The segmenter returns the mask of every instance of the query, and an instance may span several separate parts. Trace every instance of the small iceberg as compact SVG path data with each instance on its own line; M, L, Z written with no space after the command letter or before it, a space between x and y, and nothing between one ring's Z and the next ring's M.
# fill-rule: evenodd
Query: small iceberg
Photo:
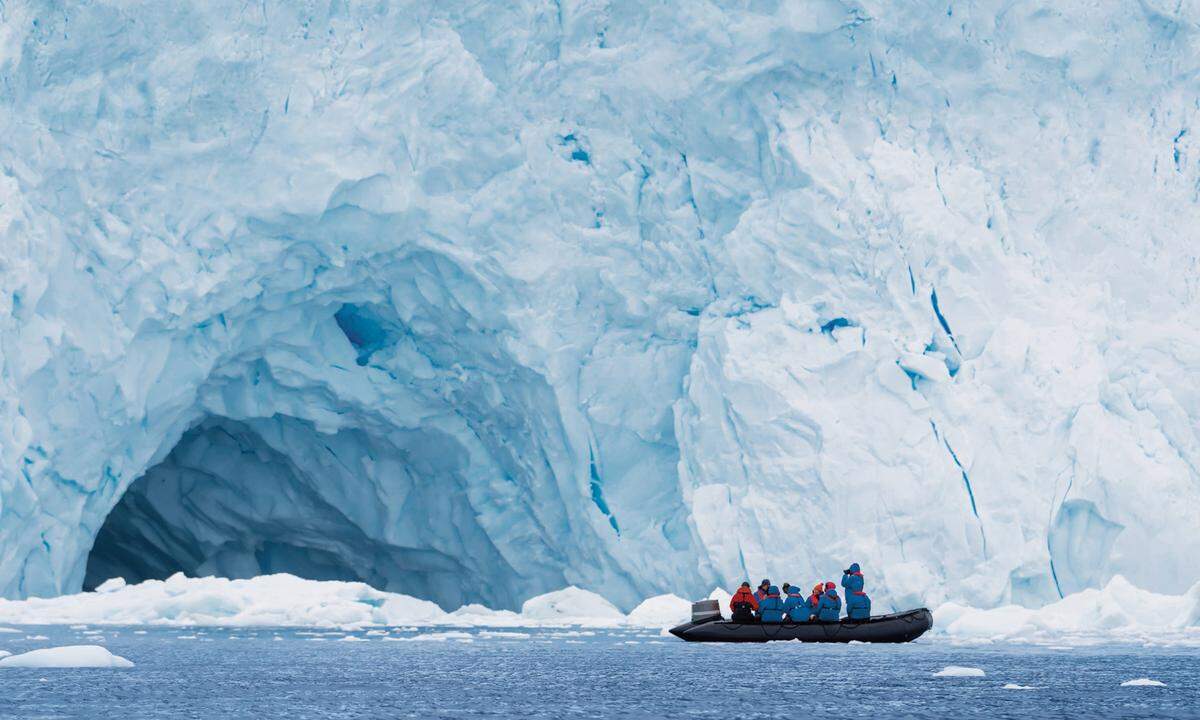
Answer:
M1012 683L1007 683L1001 687L1002 689L1013 690L1035 690L1039 688L1032 686L1028 686Z
M132 668L135 664L122 657L113 654L104 647L96 645L75 645L46 648L0 658L0 668Z
M631 626L653 628L669 628L687 622L691 616L691 602L672 594L654 596L644 601L628 614L628 622Z
M1121 683L1121 687L1166 687L1166 684L1160 681L1147 678L1140 678L1136 679L1132 679Z
M465 632L452 631L448 632L443 632L419 634L412 637L386 637L385 640L412 642L444 642L452 640L459 642L474 642L474 637L470 634Z
M933 677L983 677L987 674L983 670L979 668L952 665L944 667L942 670L933 673Z

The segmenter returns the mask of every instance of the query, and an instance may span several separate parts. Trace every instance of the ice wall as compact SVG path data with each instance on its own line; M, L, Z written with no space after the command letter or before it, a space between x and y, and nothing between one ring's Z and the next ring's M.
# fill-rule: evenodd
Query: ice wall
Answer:
M889 603L1040 604L1121 574L1150 591L1181 593L1197 579L1200 491L1197 287L1196 6L1158 0L1129 3L799 1L722 3L9 3L0 12L0 595L49 595L80 588L96 535L95 573L157 574L187 567L239 576L273 568L360 579L450 605L473 600L505 606L570 583L602 592L624 608L659 591L695 594L753 575L808 582L859 560ZM107 517L134 481L139 483L102 534Z

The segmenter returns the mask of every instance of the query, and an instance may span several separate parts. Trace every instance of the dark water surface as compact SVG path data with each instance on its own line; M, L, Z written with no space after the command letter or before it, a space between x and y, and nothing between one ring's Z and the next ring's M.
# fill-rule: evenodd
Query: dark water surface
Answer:
M1107 646L1067 649L1020 646L957 647L935 640L900 646L831 646L778 643L757 646L695 645L641 631L594 631L593 635L534 629L513 637L468 630L470 643L455 635L440 641L389 641L359 632L365 643L287 630L204 630L105 628L23 628L21 634L0 634L0 647L14 653L52 645L98 643L136 663L131 670L0 669L0 717L39 718L624 718L629 717L740 718L752 715L783 718L1000 717L1035 719L1062 717L1200 717L1200 655L1196 650ZM984 678L936 678L931 675L949 664L983 668ZM1167 687L1120 687L1122 681L1146 676L1167 683ZM409 638L445 631L392 631L392 636ZM1006 683L1034 686L1034 690L1002 689Z

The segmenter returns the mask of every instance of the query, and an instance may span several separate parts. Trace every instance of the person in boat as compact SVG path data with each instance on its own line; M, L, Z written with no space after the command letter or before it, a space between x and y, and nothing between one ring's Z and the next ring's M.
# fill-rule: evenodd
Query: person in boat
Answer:
M818 619L823 622L839 622L842 602L837 592L835 583L830 581L825 583L825 588L820 600L818 608Z
M764 623L779 623L784 621L784 602L780 595L779 589L775 586L769 586L765 597L759 601L758 610L760 621Z
M789 621L794 622L807 622L810 616L807 599L801 592L800 588L789 584L785 584L785 596L783 611Z
M816 620L818 617L820 600L825 588L824 583L818 582L813 588L811 593L807 600L807 610L809 614L808 620Z
M786 597L788 594L792 586L788 582L784 582L781 587L782 595Z
M749 582L743 582L731 599L730 606L733 622L753 622L759 606L754 594L751 590Z
M864 590L865 580L858 563L852 563L844 572L841 583L845 591L845 599L847 618L855 620L865 620L870 618L870 599Z
M771 584L769 579L763 579L755 593L756 600L760 602L767 596Z

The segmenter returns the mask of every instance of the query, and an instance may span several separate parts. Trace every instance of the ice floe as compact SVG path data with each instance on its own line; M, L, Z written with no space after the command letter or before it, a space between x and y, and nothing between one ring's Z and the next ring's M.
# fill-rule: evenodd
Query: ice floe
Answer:
M942 670L933 673L933 677L952 677L956 678L975 677L983 677L987 674L980 668L952 665L944 667Z
M20 654L0 658L0 668L132 668L135 664L125 658L113 654L105 648L95 645L76 645L40 649Z
M966 642L1021 641L1048 644L1057 649L1103 642L1145 642L1149 640L1165 644L1200 645L1198 605L1200 601L1200 582L1183 595L1163 595L1139 589L1118 575L1102 589L1086 589L1038 609L1010 605L991 609L976 609L948 602L934 610L934 634Z
M1166 684L1160 681L1148 678L1140 678L1136 679L1132 679L1121 683L1121 687L1166 687Z
M672 594L658 596L645 600L631 611L628 616L628 624L644 627L662 628L675 626L689 620L691 611L691 602Z
M0 599L0 623L20 625L67 625L97 640L97 625L159 625L177 627L284 627L353 630L388 627L405 633L431 628L489 628L498 629L550 628L577 633L579 628L645 628L659 631L689 619L690 601L671 594L648 598L626 615L598 594L572 587L531 598L516 612L490 609L474 603L448 613L431 602L353 582L305 580L285 573L238 580L210 577L190 579L178 574L164 581L151 580L136 584L111 583L104 591L18 601ZM1010 606L984 610L948 603L934 610L934 629L926 638L954 643L1029 642L1057 650L1105 642L1130 642L1174 645L1182 643L1200 645L1200 629L1196 623L1200 585L1180 597L1142 591L1118 576L1101 590L1086 590L1039 609ZM710 596L727 605L728 594L718 588ZM5 627L2 632L26 632Z

